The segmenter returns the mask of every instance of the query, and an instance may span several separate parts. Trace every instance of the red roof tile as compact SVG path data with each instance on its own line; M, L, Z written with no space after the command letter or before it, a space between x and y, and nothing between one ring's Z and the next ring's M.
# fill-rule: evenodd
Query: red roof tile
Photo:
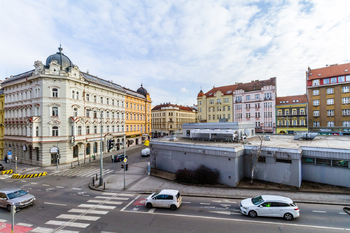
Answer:
M268 85L276 86L276 78L274 77L267 80L257 80L247 83L242 83L238 84L237 90L241 89L245 91L246 92L255 91L262 90L260 89L264 86L270 86Z
M276 106L279 105L285 105L294 104L307 103L307 95L305 94L303 95L296 95L292 96L278 97L276 99ZM284 104L283 102L284 100Z
M156 105L152 110L152 111L155 110L159 110L164 107L170 107L170 106L179 108L181 110L188 111L192 112L192 110L196 110L194 108L183 106L178 105L169 103L165 104Z
M310 69L309 72L309 76L308 80L310 80L324 78L339 76L348 75L350 74L350 63L346 63L346 64L337 65L333 65L326 67L315 69Z
M206 97L213 97L214 95L217 91L221 91L224 95L232 95L235 90L236 90L237 86L238 85L227 85L229 86L215 87L206 93L205 92Z

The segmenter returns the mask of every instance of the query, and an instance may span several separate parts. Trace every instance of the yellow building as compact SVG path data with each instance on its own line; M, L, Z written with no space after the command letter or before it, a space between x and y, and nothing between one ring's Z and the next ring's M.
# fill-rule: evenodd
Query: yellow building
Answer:
M276 97L276 134L292 134L296 132L308 132L307 121L307 94L303 95L299 95L282 97Z
M182 123L193 123L197 122L196 119L196 114L197 112L195 108L167 103L155 106L152 110L152 131L153 137L157 137L166 136L173 133L178 132L182 130Z
M127 147L135 145L142 144L144 140L148 139L151 135L151 104L152 102L149 94L145 88L144 89L142 85L136 92L126 88L123 89L126 91L125 100L125 127Z
M0 160L3 160L4 158L4 101L5 99L4 90L0 89Z

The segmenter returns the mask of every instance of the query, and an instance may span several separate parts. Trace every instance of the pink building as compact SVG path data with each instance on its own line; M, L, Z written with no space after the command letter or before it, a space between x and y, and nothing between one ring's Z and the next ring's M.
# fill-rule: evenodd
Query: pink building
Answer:
M275 118L276 86L276 77L265 80L256 80L249 83L238 83L236 90L233 93L234 98L233 105L233 122L254 122L256 127L256 132L266 132L275 133L276 125Z

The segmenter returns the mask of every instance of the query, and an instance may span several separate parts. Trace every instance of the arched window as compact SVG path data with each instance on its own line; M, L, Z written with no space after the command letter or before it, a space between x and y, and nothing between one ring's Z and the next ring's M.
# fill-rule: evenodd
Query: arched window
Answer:
M88 126L86 126L86 134L90 134L90 127Z
M124 132L124 125L122 125L122 132Z
M52 136L58 136L58 127L57 126L53 126L52 129Z
M137 131L139 131L139 125L137 125Z
M72 99L76 98L75 97L75 91L73 89L72 94Z
M109 117L109 111L107 111L106 116L108 119Z
M100 97L100 103L103 104L103 97Z
M119 132L120 128L119 130L119 125L117 125L117 132Z
M127 124L126 128L126 132L130 131L127 129L129 128Z
M136 125L134 125L134 131L136 131Z
M112 105L115 105L115 102L113 98L112 101Z
M107 105L109 105L109 98L106 98Z
M112 132L115 132L115 126L113 124L112 128Z
M53 88L52 91L52 97L58 97L58 89L57 88Z
M37 126L36 129L36 137L40 136L39 135L39 126Z
M52 116L58 116L58 107L52 107Z
M73 114L74 116L78 116L78 108L74 108L73 110Z
M79 92L77 90L76 95L76 99L79 100Z
M112 112L112 118L115 118L115 114L116 113Z
M86 101L90 101L89 96L89 94L86 94Z
M94 98L94 102L97 103L97 98L95 94Z
M119 100L117 100L117 105L119 108Z
M97 126L94 126L94 134L97 134Z

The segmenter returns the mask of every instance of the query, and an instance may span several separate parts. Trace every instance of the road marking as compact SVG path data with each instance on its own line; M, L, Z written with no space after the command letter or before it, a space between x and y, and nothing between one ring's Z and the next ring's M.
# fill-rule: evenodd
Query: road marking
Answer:
M247 223L252 223L252 220L237 219L231 218L209 217L207 216L185 215L183 214L173 214L161 213L159 215L166 216L192 218L197 218L208 219L226 221L240 222ZM339 228L333 227L319 226L309 225L299 224L287 223L283 223L284 226L301 227L305 228L305 227L309 228L324 229L331 230L335 230L350 231L350 228ZM280 226L282 224L278 222L269 222L256 220L254 223L261 224L268 224ZM127 212L141 214L150 214L147 212L140 212L128 211L124 211ZM156 214L158 215L158 213L154 213Z
M49 186L51 185L43 184L43 186Z
M326 213L326 211L319 211L313 210L314 213Z
M38 227L34 229L29 232L38 233L51 233L56 229L48 228ZM61 230L57 230L59 231L55 231L55 233L79 233L79 231L73 231Z
M56 186L56 188L65 188L61 186L60 186Z
M230 211L208 211L210 212L219 214L230 215L232 214L241 215L240 213L233 213Z
M202 205L210 205L210 203L199 203Z
M192 202L181 202L184 204L190 204Z
M92 221L96 221L101 217L88 216L72 215L68 214L62 214L56 217L57 218L67 219L82 220Z
M108 213L110 211L102 211L94 210L78 209L72 209L67 212L77 213L92 214L102 214L104 215Z
M81 188L71 188L74 190L81 190Z
M49 202L44 202L44 204L54 205L63 206L67 206L67 204L51 203Z
M117 207L113 206L109 206L97 205L81 204L77 207L84 208L90 208L105 209L114 209Z
M136 194L119 193L102 193L102 195L110 195L115 196L113 195L122 196L128 196L132 197Z
M154 213L156 209L157 208L152 208L147 212L150 213Z
M237 203L229 200L228 200L212 200L212 202L221 203Z
M87 202L92 203L96 203L107 204L120 205L123 203L121 202L108 201L96 200L89 200Z
M51 220L47 222L44 224L53 225L57 225L65 227L72 227L85 228L89 226L90 224L77 223L73 222L69 222L59 221Z
M224 207L228 207L232 205L229 204L219 204Z
M0 222L4 222L3 223L8 221L4 219L0 219Z
M22 223L17 223L16 225L27 227L31 227L34 225L30 224Z
M137 197L128 203L125 207L120 210L122 212L123 211L135 201L142 195L138 195Z
M115 197L111 197L99 196L94 197L96 198L105 199L109 198L107 199L114 200L128 200L129 198Z
M32 182L29 184L38 184L36 182Z
M346 215L348 213L343 212L339 212L339 214L343 214Z

